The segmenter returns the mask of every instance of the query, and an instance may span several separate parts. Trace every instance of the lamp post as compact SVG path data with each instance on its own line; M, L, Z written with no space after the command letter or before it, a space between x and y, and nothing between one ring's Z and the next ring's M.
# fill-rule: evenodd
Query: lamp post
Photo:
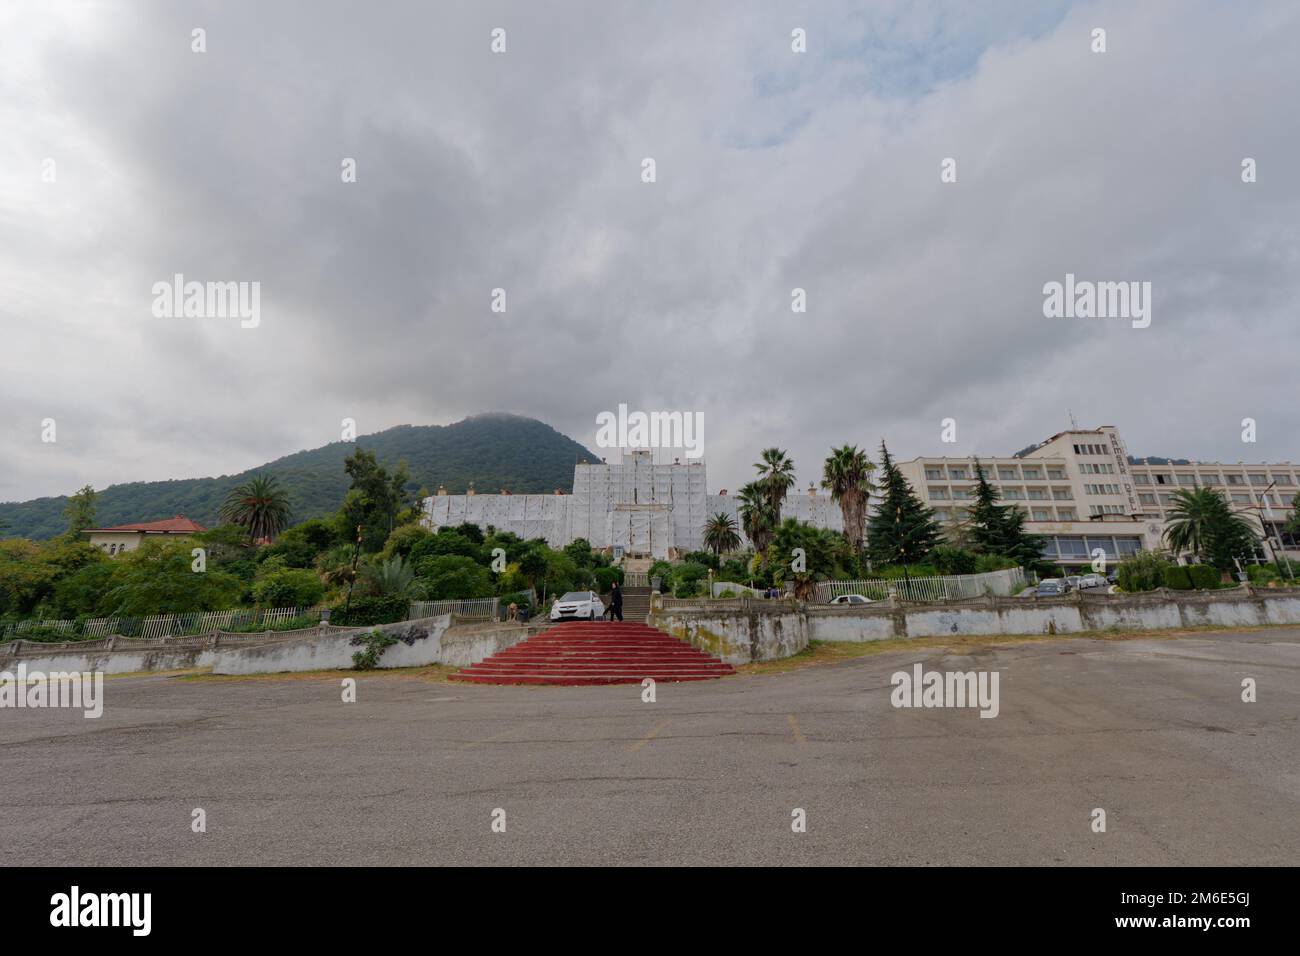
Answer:
M348 592L345 604L345 621L349 621L348 614L350 610L350 603L356 576L356 570L359 557L359 551L362 540L362 525L358 524L352 564Z

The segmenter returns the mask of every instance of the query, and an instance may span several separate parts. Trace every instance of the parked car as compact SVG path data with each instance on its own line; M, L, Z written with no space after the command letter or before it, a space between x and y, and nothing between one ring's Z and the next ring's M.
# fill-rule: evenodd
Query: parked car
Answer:
M874 601L858 594L844 594L836 597L828 603L835 605L865 605L875 603Z
M1082 577L1078 575L1068 575L1063 579L1066 586L1067 590L1073 590L1082 588Z
M1108 582L1104 575L1097 573L1091 573L1081 576L1078 586L1081 589L1103 588L1107 586Z
M1048 578L1040 581L1034 592L1035 596L1061 596L1066 594L1070 589L1068 583L1062 579Z
M550 614L550 620L577 619L596 620L604 616L605 607L597 594L590 591L569 592L554 601Z

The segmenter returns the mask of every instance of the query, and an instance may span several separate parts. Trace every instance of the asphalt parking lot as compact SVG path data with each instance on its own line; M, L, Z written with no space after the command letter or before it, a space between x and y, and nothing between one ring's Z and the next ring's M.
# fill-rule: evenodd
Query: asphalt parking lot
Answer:
M356 703L343 703L338 679L216 681L150 676L108 680L102 719L67 710L0 710L0 841L11 864L896 864L1267 865L1300 863L1300 627L1132 640L1070 639L976 647L958 655L920 647L791 672L658 687L656 703L643 703L640 687L524 688L449 684L396 675L359 677ZM920 661L927 670L998 672L999 716L983 720L974 709L894 708L889 676ZM1242 702L1242 679L1256 680L1258 701ZM207 831L192 832L193 809L205 810ZM1106 833L1092 832L1095 808L1106 810ZM795 809L806 812L807 832L791 832ZM504 810L505 832L492 831L495 810Z

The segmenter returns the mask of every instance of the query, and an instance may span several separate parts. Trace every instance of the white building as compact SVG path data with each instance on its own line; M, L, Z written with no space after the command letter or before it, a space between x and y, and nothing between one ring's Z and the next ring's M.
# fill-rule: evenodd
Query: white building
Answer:
M1087 566L1099 549L1110 564L1141 549L1159 549L1173 490L1201 485L1223 489L1235 509L1247 515L1278 541L1300 483L1300 470L1289 462L1257 465L1191 462L1181 465L1132 464L1116 427L1060 432L1019 456L979 458L987 479L1002 492L1002 502L1026 511L1026 529L1047 539L1045 558L1069 567ZM656 465L648 449L624 454L619 463L577 464L572 494L534 495L448 495L443 492L424 500L425 522L431 529L468 522L515 533L524 538L543 538L555 548L583 537L598 549L619 548L628 554L668 558L703 548L703 531L708 518L720 512L732 515L745 541L738 515L740 500L725 493L708 494L703 459ZM959 528L974 490L974 458L921 458L897 464L918 495L934 510L944 528ZM843 529L840 508L827 494L812 488L805 492L790 492L781 515L837 531ZM1300 551L1287 537L1287 552Z

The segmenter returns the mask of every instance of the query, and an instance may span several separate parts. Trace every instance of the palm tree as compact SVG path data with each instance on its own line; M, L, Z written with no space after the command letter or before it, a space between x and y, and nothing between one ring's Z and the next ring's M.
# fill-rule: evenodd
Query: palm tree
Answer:
M383 596L389 595L400 596L409 594L417 583L412 565L400 556L395 556L376 564L367 564L363 572L372 593Z
M222 521L243 526L247 529L250 540L273 539L289 525L290 511L288 495L279 485L277 477L258 474L245 483L232 489L218 515Z
M793 463L784 450L773 447L762 451L760 462L754 464L759 473L759 482L764 490L773 526L779 525L781 520L781 506L788 492L795 485L794 467Z
M766 489L760 480L744 485L737 494L741 502L738 512L744 531L760 558L761 565L766 567L766 549L776 524L773 517Z
M733 517L725 512L719 512L709 519L705 527L703 540L705 545L717 555L737 549L741 542L736 523Z
M1232 558L1239 557L1253 549L1257 535L1251 522L1241 515L1233 511L1223 493L1212 488L1177 489L1172 496L1172 506L1167 515L1164 539L1174 554L1188 550L1201 558L1209 558L1216 566L1225 567L1230 565Z
M842 514L844 534L856 554L861 552L863 543L867 505L871 492L876 489L871 480L875 465L868 455L854 446L847 445L834 449L825 460L822 487L829 490L833 499L839 503Z

